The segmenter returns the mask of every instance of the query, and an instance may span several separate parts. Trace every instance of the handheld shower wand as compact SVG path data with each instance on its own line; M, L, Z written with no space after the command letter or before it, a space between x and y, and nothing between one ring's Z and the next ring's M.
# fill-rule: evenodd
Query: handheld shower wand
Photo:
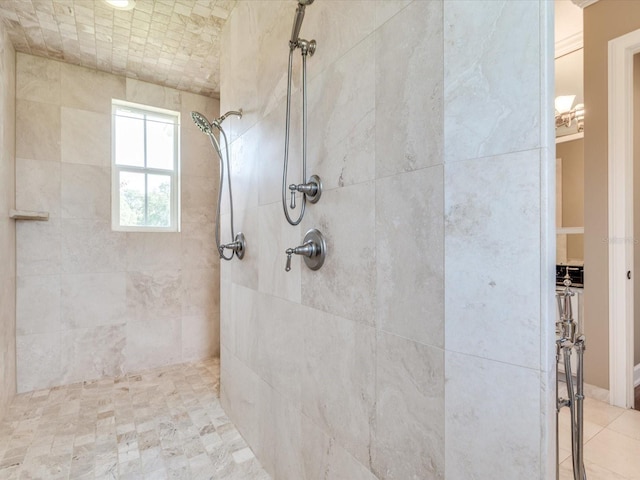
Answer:
M286 112L285 141L282 188L282 202L284 214L289 224L298 225L304 216L307 199L312 203L316 203L320 198L322 191L322 184L318 175L313 175L307 179L306 167L307 135L307 102L306 61L308 56L312 56L316 49L316 41L301 39L299 35L303 20L306 6L311 4L315 0L299 0L294 19L291 38L289 42L290 51L289 55ZM293 52L299 47L302 55L302 95L303 99L302 112L302 165L302 184L287 184L288 158L289 149L291 93L292 85L292 72ZM296 206L296 193L302 193L300 212L297 219L292 219L289 213L289 208L293 210ZM287 188L290 192L291 198L290 206L287 206Z
M246 245L244 234L240 232L236 235L234 228L234 214L230 172L229 151L228 142L225 131L222 129L221 124L228 116L233 115L242 118L242 110L238 111L230 111L217 118L210 122L207 119L203 114L194 111L190 113L195 123L201 131L208 135L210 141L220 160L220 178L218 192L218 199L216 213L216 222L215 237L216 245L220 258L227 260L231 260L234 254L241 260L244 256ZM220 240L220 214L225 175L225 162L227 169L227 178L230 207L230 228L233 241L223 245ZM220 144L213 133L213 127L219 130L224 140L226 156L223 153ZM224 252L225 249L231 250L231 255L227 257Z
M314 0L299 0L297 9L296 9L290 42L289 43L291 50L294 50L298 45L299 37L299 33L303 22L305 11L306 6L312 4Z

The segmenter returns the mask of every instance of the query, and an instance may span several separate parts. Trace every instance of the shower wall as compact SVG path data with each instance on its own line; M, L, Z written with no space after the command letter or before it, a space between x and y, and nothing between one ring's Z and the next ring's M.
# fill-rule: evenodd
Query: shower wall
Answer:
M17 227L17 331L18 387L19 392L218 355L219 351L219 263L214 240L215 202L219 164L207 139L192 122L188 112L196 109L211 117L219 114L218 100L20 53L17 57L16 205L21 209L50 211L49 222L20 222ZM181 112L181 185L182 227L180 233L115 232L111 230L111 99L119 99Z
M266 469L277 479L390 479L551 478L554 467L553 318L554 242L554 152L550 110L552 91L552 3L544 1L318 1L307 8L301 37L318 41L317 53L308 60L309 171L321 175L326 190L298 227L287 225L282 212L281 189L288 41L296 4L292 1L238 1L222 34L221 110L243 107L246 115L232 121L232 154L237 227L247 235L248 248L244 261L221 266L221 341L223 405ZM292 271L285 273L285 249L300 244L307 229L316 227L326 235L329 253L322 269L310 272L299 257L292 258ZM296 51L290 182L300 183L300 57Z
M15 52L2 24L0 22L0 419L2 419L6 406L16 392L15 303L16 272L15 223L9 217L9 210L14 208L15 182Z

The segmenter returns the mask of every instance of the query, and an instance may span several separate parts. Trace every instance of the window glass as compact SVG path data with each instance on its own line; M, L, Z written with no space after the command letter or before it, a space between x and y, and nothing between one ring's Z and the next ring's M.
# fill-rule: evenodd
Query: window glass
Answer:
M179 216L178 135L179 117L178 113L113 100L112 141L112 180L112 227L116 230L139 231L149 230L156 231L179 231Z

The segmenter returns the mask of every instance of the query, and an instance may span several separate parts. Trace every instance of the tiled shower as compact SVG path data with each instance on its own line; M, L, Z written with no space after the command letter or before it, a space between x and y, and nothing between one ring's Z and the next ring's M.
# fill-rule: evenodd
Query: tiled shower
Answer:
M15 96L3 94L2 119L16 117L15 168L10 143L3 142L2 185L11 190L12 167L16 169L16 206L52 212L50 222L17 224L17 272L3 270L3 380L11 386L11 335L16 336L19 392L221 354L221 403L266 470L276 479L439 479L499 478L546 479L555 470L551 346L551 304L554 246L552 191L552 128L545 115L552 89L551 7L547 1L498 2L397 0L317 1L308 7L302 33L319 44L309 61L309 170L322 176L325 191L297 228L285 223L280 202L284 132L287 44L295 2L246 0L237 3L221 35L221 101L13 52L5 36L3 44L2 92L11 92L13 57L17 57ZM111 97L176 110L182 114L182 231L178 234L139 234L112 232L109 227L109 134ZM219 263L212 243L216 178L210 144L187 118L192 109L214 116L241 107L245 115L224 123L230 133L236 227L248 238L244 260ZM298 245L309 228L319 228L327 238L328 256L321 271L309 271L297 257L285 273L286 249ZM10 301L16 284L16 333L12 332ZM4 196L0 220L13 228L5 215L13 200ZM300 152L299 130L293 129L291 152ZM299 111L299 84L295 84L293 112Z

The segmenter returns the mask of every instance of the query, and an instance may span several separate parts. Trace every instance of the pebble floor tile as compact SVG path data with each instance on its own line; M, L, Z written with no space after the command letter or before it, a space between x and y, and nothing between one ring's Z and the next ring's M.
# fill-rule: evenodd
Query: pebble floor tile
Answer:
M122 479L159 480L168 479L201 480L271 480L237 430L224 413L219 401L219 359L213 359L202 362L175 365L114 378L107 378L21 394L15 397L0 425L0 480L16 479Z

